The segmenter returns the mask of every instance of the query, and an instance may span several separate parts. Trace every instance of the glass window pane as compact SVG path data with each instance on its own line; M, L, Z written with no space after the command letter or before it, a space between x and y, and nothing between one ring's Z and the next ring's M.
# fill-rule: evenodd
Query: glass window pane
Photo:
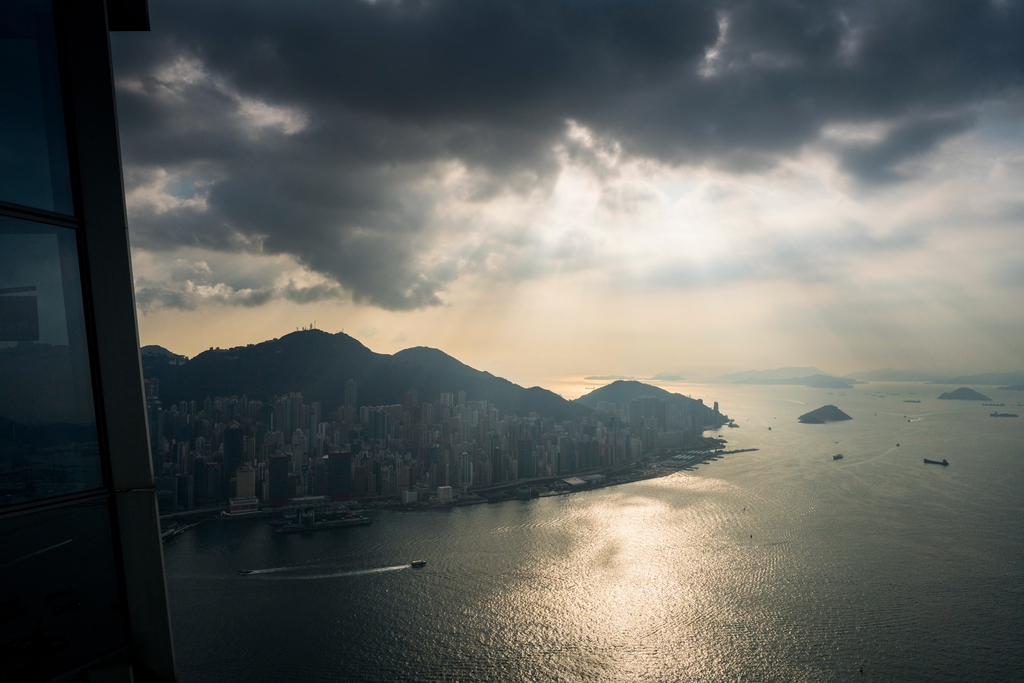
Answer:
M72 213L70 180L52 11L49 0L4 0L0 21L0 201L68 214Z
M94 502L0 519L0 681L42 681L108 654L124 644L124 623L119 602L109 514L106 502Z
M0 506L101 487L102 481L77 252L74 230L0 217Z

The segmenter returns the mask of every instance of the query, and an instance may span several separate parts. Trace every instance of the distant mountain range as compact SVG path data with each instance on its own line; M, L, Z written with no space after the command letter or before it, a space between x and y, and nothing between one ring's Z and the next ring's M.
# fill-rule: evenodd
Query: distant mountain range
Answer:
M627 380L619 380L591 392L575 400L575 402L591 409L596 409L599 402L605 402L619 404L642 398L655 398L662 399L671 404L693 409L699 402L695 399L654 386L637 381ZM704 406L706 412L704 418L706 424L723 424L727 421L720 413L716 414L712 407Z
M659 372L650 379L653 381L685 381L686 376L694 374L693 373L677 372Z
M650 378L650 381L685 381L685 373L665 372L660 372ZM637 378L633 376L615 375L592 375L584 377L585 380L594 381L636 380Z
M872 381L928 382L935 384L986 385L1017 385L1024 384L1024 372L992 373L951 377L929 372L914 370L901 370L889 368L877 370L852 373L845 376L847 378Z
M206 351L187 361L161 347L145 347L142 358L145 377L160 379L160 400L166 404L219 396L243 395L263 401L292 392L301 392L307 402L320 401L327 410L344 404L344 385L349 378L357 381L357 404L362 405L385 405L402 403L406 390L417 389L419 401L435 401L441 392L457 393L464 390L470 400L487 400L503 411L525 416L532 412L558 420L591 414L591 410L581 403L566 400L551 391L539 387L525 388L489 373L477 370L436 349L424 347L409 348L392 355L375 353L345 333L331 334L318 330L306 330L292 333L280 338L248 346Z
M786 379L749 378L735 381L736 384L755 384L790 385L805 386L815 388L823 388L842 389L851 388L856 384L864 384L860 380L841 378L819 374L806 377L793 377Z
M1001 373L988 373L976 375L962 376L934 380L932 383L937 384L986 385L996 386L999 385L1019 385L1024 384L1024 371L1019 372Z
M718 379L721 381L736 383L737 382L756 379L761 380L787 380L795 378L803 378L815 375L826 375L826 373L819 369L814 367L783 367L779 368L759 371L755 370L745 371L721 375Z
M856 372L845 375L846 378L859 380L872 381L928 382L938 379L940 375L914 370L904 370L889 368L876 370Z
M1024 385L1024 372L992 373L952 377L926 371L886 368L851 373L835 380L860 381L927 382L937 384L984 385ZM823 388L849 388L831 384L822 384L823 380L817 379L811 384L799 380L815 376L832 377L814 367L784 367L770 370L737 372L720 376L718 380L735 383L762 384L797 384L807 386L819 386Z

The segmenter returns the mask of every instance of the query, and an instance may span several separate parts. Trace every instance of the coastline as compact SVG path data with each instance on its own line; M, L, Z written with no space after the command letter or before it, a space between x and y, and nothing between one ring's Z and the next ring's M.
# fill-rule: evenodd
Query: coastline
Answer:
M390 511L409 512L436 511L481 504L493 504L526 499L520 493L523 486L528 487L530 493L528 499L566 495L665 477L681 471L694 471L702 464L707 465L727 455L758 451L759 448L725 449L726 439L704 436L701 444L688 448L659 449L643 460L571 474L517 480L493 486L470 490L449 503L440 503L435 500L404 504L396 501L394 495L386 498L352 500L349 509L353 512ZM282 515L277 509L263 509L257 512L240 515L227 514L224 506L176 513L161 517L161 522L169 524L162 534L162 541L168 542L206 521L227 521L258 518L272 520ZM197 521L179 525L176 521L184 517L203 517ZM570 481L582 482L576 485L566 485Z

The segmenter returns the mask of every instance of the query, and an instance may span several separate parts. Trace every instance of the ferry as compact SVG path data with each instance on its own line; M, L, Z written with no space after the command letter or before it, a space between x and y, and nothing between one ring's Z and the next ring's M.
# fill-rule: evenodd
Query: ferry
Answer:
M843 454L840 453L833 456L833 460L838 460L843 459Z
M411 567L414 568L422 568L426 566L427 562L424 560L415 560L411 562Z
M902 401L905 403L913 403L920 404L922 400L918 399L909 399Z
M286 522L280 525L275 529L275 533L299 533L344 527L368 525L372 523L372 519L358 515L348 515L341 518L316 521L309 523L301 523L293 521Z
M239 575L249 575L255 572L252 571L254 570L248 569L240 569L238 572Z
M945 466L949 465L948 460L944 459L940 461L931 460L926 458L924 461L925 464L935 464Z

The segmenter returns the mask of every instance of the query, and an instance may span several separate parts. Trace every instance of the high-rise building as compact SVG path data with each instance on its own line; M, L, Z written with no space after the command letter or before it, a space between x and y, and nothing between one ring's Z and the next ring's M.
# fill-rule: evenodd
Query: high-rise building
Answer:
M244 465L238 468L235 475L236 481L236 498L249 498L255 496L256 474L254 469L248 465Z
M224 431L224 462L225 472L234 474L241 467L244 461L244 433L240 425L233 420Z
M290 458L286 455L275 455L268 459L269 502L270 506L278 507L286 503L288 499L294 497L295 493L290 484Z
M437 489L437 498L439 503L444 504L450 504L453 500L453 488L450 486L439 486Z
M357 407L357 383L355 379L350 379L345 382L344 389L344 397L345 405L353 409Z
M533 442L528 439L520 439L517 443L517 449L516 453L517 459L517 468L518 478L530 478L535 476L535 461L533 451Z
M328 490L333 501L343 501L350 500L353 492L352 471L352 457L350 452L333 452L328 455Z

